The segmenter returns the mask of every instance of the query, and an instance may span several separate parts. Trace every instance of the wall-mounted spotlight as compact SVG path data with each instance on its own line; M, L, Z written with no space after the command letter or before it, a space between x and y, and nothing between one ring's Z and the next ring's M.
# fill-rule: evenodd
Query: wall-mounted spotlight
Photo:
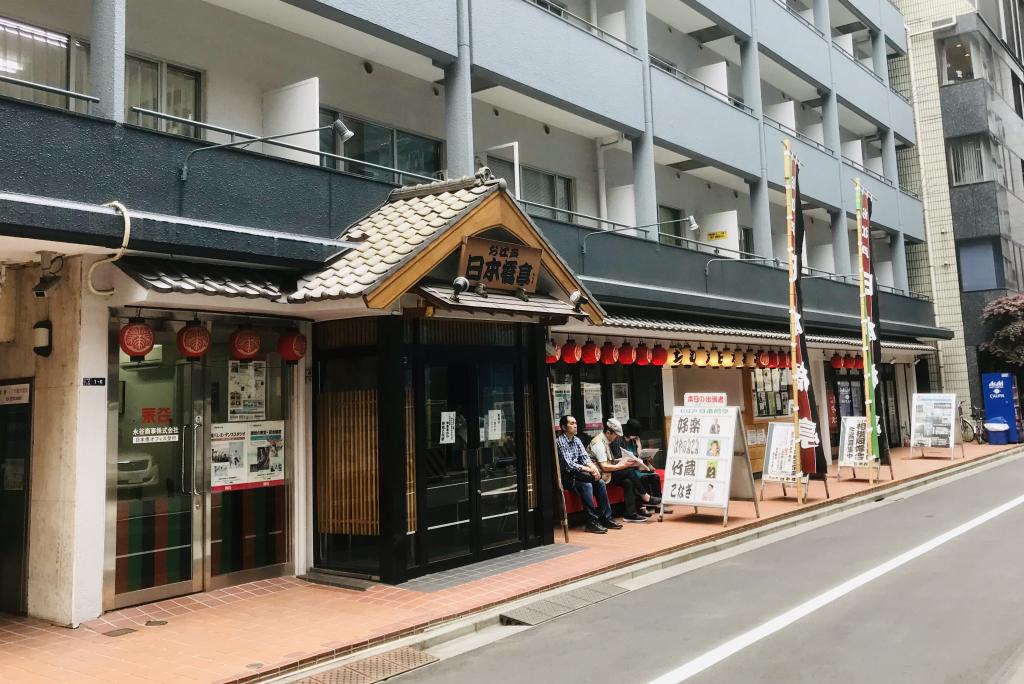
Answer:
M452 301L459 302L459 295L468 291L471 286L469 280L462 276L457 276L452 283L453 290L452 297L451 296Z
M699 229L699 225L697 221L693 215L691 215L686 218L685 222L687 226L690 231L695 231Z
M569 296L569 302L573 305L574 309L577 313L581 312L583 306L589 304L589 299L583 295L583 294L580 290L576 290Z

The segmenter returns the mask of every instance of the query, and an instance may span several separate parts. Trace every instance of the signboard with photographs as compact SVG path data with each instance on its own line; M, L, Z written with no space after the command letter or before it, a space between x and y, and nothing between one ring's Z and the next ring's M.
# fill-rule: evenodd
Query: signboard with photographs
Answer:
M953 458L953 451L956 420L956 394L930 394L914 394L912 404L911 449L920 448L923 454L924 449L946 449L950 451L949 458Z
M759 510L755 496L753 478L742 429L738 430L739 424L739 411L738 407L676 406L673 411L667 455L662 503L724 509L724 524L728 524L728 507L731 499L753 500L759 517Z
M283 485L285 481L284 456L285 452L284 421L260 421L245 423L213 423L210 429L211 469L211 492L228 491Z

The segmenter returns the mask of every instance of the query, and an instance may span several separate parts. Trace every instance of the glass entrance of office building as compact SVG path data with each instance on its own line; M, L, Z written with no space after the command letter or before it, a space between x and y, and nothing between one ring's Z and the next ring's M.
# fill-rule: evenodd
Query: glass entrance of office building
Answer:
M276 349L277 337L291 330L287 324L211 317L196 320L191 313L143 310L131 318L113 317L110 329L109 399L112 449L108 459L108 538L104 604L107 610L291 572L288 518L291 455L288 404L292 371L274 351L257 353L251 360L233 360L231 334L243 329L249 341L258 340L260 349ZM119 333L130 322L152 331L152 350L132 358L121 349ZM179 333L187 326L204 330L198 336L209 341L205 354L189 360L178 347Z

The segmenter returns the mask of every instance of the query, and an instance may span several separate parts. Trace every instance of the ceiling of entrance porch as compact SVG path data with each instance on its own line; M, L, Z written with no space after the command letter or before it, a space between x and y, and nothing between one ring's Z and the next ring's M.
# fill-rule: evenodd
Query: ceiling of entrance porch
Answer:
M0 264L5 265L25 264L39 261L39 252L48 252L68 256L84 254L102 254L112 252L110 248L72 243L57 242L11 236L0 235Z

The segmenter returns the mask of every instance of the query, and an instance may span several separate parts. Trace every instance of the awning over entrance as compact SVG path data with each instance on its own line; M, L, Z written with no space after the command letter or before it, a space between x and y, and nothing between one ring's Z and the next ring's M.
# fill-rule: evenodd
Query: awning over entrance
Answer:
M701 322L685 322L672 320L615 315L609 314L604 320L603 325L586 327L570 325L560 328L555 328L554 332L576 333L593 335L624 336L662 335L669 339L687 340L733 338L739 342L789 342L789 331L743 327ZM861 338L825 335L809 333L807 339L809 345L817 347L860 349ZM915 341L882 339L883 348L899 351L930 353L936 351L933 346Z
M569 303L544 295L530 295L525 299L512 294L506 294L492 291L482 294L472 291L461 293L456 297L451 286L428 286L424 285L417 288L416 292L429 302L437 306L452 310L471 311L494 314L523 315L558 318L563 322L569 318L587 319L587 314L577 310Z

